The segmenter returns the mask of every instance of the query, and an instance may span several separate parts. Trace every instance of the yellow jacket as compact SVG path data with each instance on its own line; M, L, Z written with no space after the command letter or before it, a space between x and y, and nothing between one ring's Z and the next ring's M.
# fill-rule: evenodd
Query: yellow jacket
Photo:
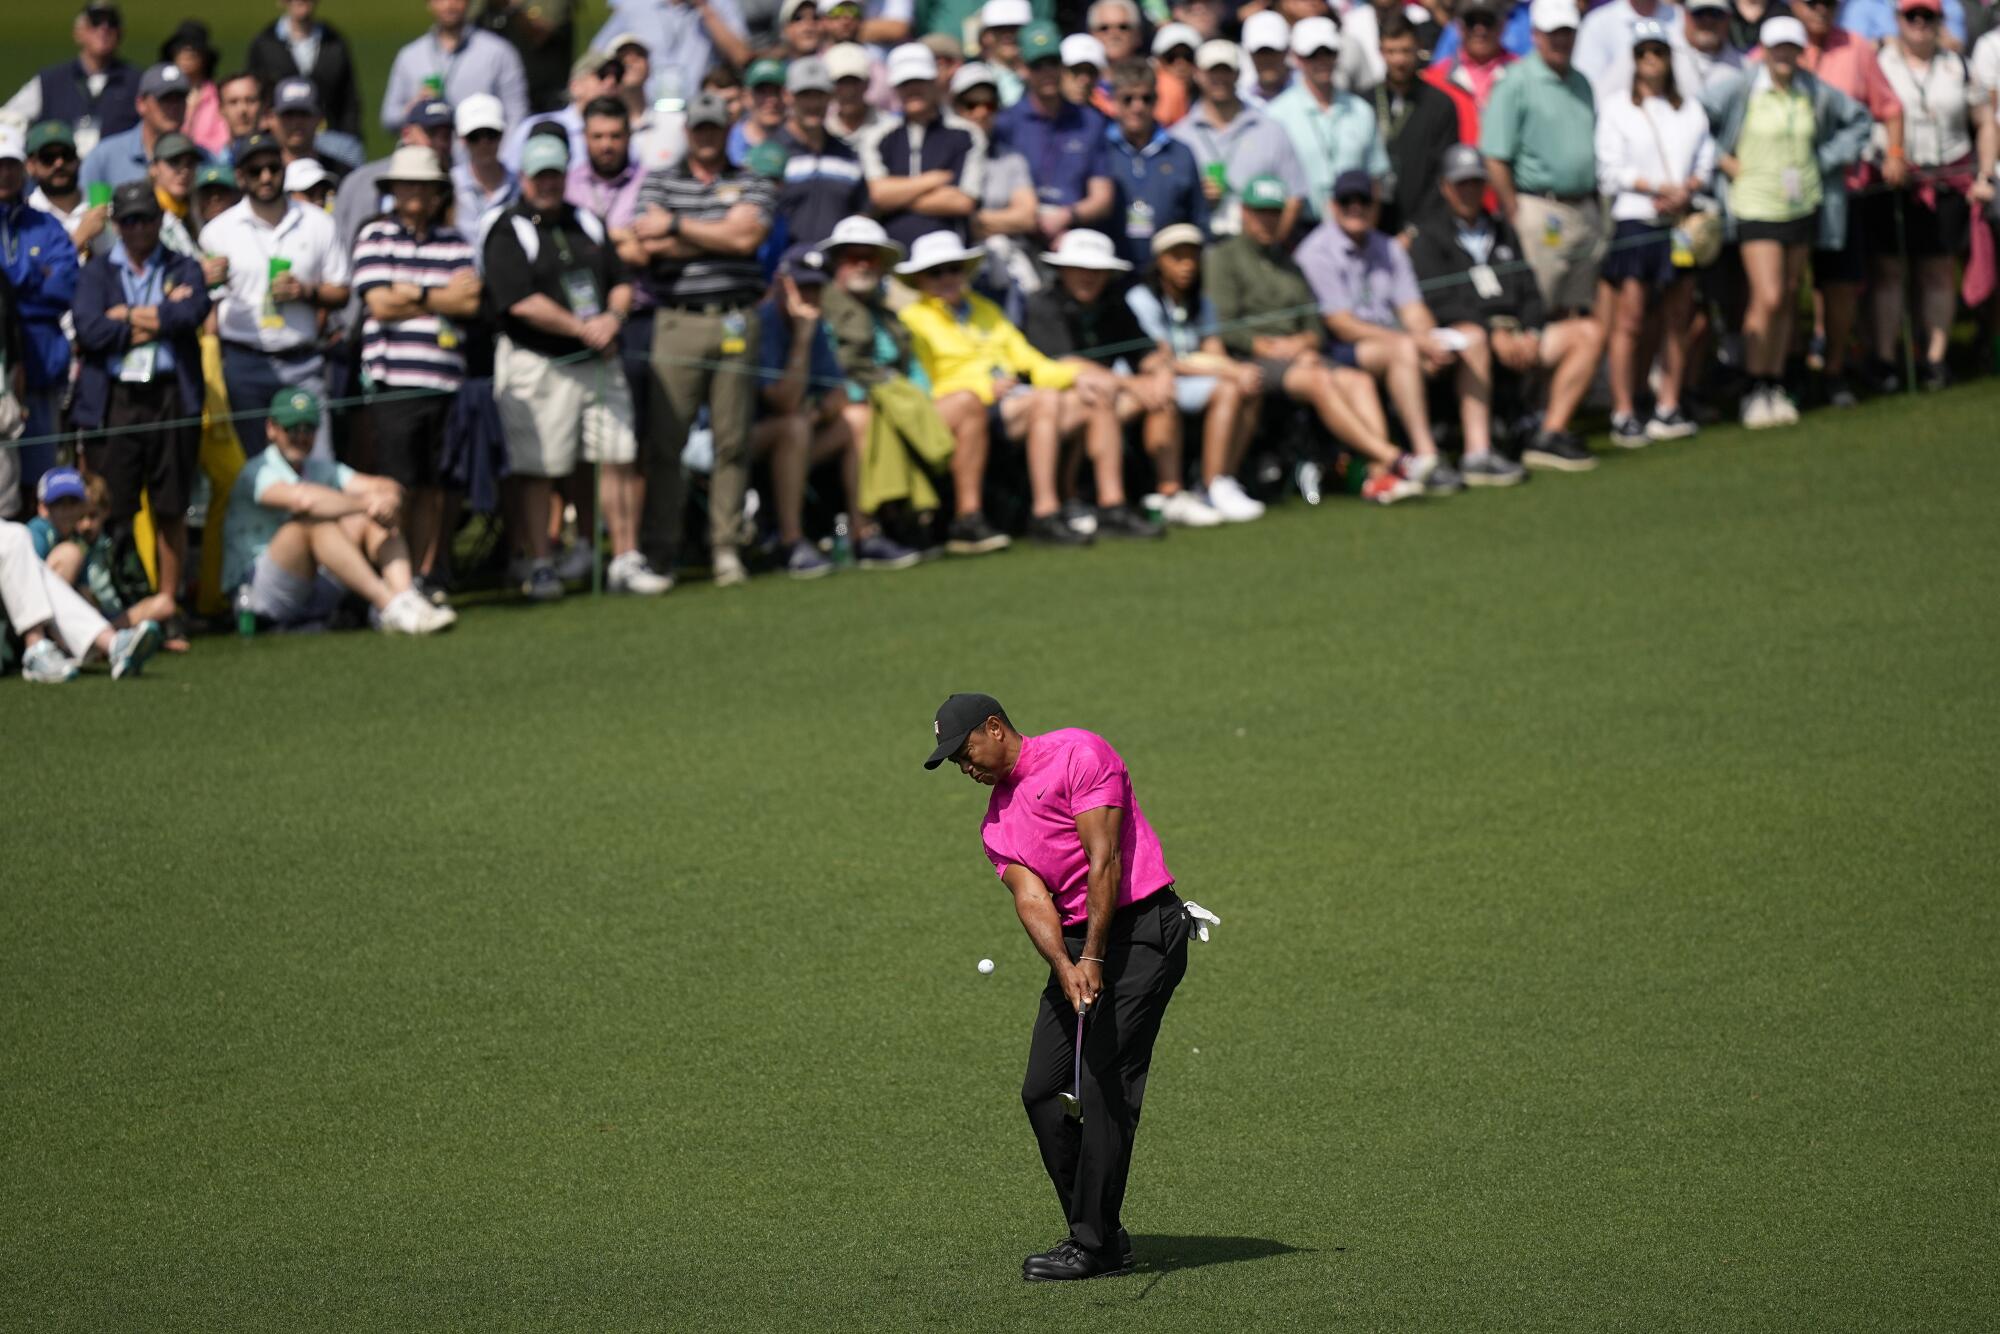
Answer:
M926 297L904 308L899 315L912 335L913 351L929 379L934 399L963 391L971 392L985 405L995 402L993 381L996 375L1023 379L1038 388L1066 389L1076 381L1077 368L1051 359L1035 348L990 300L967 293L965 318L936 298Z

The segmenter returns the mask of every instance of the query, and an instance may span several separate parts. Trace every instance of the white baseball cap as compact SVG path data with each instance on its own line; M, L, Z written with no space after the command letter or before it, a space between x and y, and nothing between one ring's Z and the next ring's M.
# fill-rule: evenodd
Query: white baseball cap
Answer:
M325 168L316 158L306 157L294 160L286 166L283 179L283 188L287 194L306 191L328 180L329 175ZM421 150L428 153L428 149Z
M1330 18L1316 16L1303 19L1291 29L1290 52L1302 58L1324 50L1339 53L1341 45L1340 30ZM1536 0L1539 5L1547 0Z
M1244 20L1241 30L1241 46L1246 53L1253 54L1265 50L1285 51L1289 46L1290 26L1282 15L1272 10L1263 10Z
M1193 27L1183 23L1173 22L1162 26L1156 34L1151 47L1152 55L1162 56L1176 47L1183 46L1197 50L1203 44L1200 35Z
M0 121L0 160L13 160L26 162L26 136L24 127L12 121Z
M830 77L835 81L849 77L870 80L873 70L872 59L867 49L856 43L846 42L836 44L825 51L822 58ZM936 67L933 59L933 72Z
M1102 71L1108 67L1108 55L1102 43L1096 38L1088 34L1071 34L1063 39L1059 48L1062 65L1066 68L1090 66Z
M979 24L982 29L1001 27L1022 27L1032 21L1033 15L1029 0L988 0L979 12Z
M971 61L963 64L955 71L950 83L950 93L955 98L972 88L982 86L998 87L998 77L992 67L980 61Z
M935 55L927 46L913 42L898 46L891 51L887 63L889 85L893 88L914 80L936 80L938 72Z
M1798 19L1788 16L1780 16L1765 20L1759 30L1759 43L1767 50L1778 45L1789 44L1804 49L1808 44L1806 30Z
M1544 33L1580 27L1581 16L1576 0L1532 0L1530 15L1533 30Z
M491 93L475 93L464 99L458 106L454 115L455 133L462 138L480 130L504 132L506 125L505 109L499 98Z
M1196 53L1195 63L1199 71L1219 67L1242 68L1243 53L1236 44L1224 39L1212 39L1200 45Z
M650 47L644 39L635 33L629 31L618 34L597 46L599 50L614 56L627 46L637 46L650 57Z
M1133 265L1117 256L1111 239L1102 233L1088 229L1075 229L1064 233L1053 250L1045 253L1043 258L1049 265L1098 271L1115 272L1130 271Z

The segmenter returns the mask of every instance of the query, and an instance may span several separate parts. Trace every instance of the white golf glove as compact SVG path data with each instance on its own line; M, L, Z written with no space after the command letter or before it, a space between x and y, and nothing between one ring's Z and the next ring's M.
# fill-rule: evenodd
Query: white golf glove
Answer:
M1184 901L1184 907L1191 920L1193 933L1199 940L1205 943L1210 939L1210 925L1220 926L1221 919L1193 901Z

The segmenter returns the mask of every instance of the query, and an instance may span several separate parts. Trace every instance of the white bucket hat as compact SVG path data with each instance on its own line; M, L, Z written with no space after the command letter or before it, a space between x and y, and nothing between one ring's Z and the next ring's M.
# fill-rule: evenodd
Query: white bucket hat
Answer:
M961 264L984 257L986 252L983 246L966 247L954 232L936 231L917 238L913 246L908 261L898 265L895 272L903 276L911 276L949 264Z
M883 251L899 259L904 255L904 247L889 237L877 220L863 216L855 215L841 219L835 226L831 234L814 248L823 253L846 247L866 247Z
M387 169L379 180L385 185L396 182L448 184L449 178L441 168L436 152L428 146L406 145L397 148L391 156Z
M1044 255L1045 261L1053 266L1111 272L1130 271L1133 265L1117 256L1111 239L1102 233L1087 229L1067 231L1060 239L1055 248Z

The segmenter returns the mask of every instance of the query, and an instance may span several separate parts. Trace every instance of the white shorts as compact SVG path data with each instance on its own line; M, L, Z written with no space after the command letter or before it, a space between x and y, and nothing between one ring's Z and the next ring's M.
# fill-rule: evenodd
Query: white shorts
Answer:
M503 335L497 339L494 372L494 396L508 449L512 473L543 478L563 478L575 470L579 453L588 462L631 464L637 460L634 408L626 378L618 361L599 357L560 362L519 346Z
M260 618L281 626L330 618L347 591L321 567L312 578L304 578L283 568L264 551L256 557L248 585L248 608Z
M1198 414L1206 410L1215 390L1217 381L1215 377L1206 375L1192 376L1185 375L1175 377L1175 402L1180 411L1189 414Z

